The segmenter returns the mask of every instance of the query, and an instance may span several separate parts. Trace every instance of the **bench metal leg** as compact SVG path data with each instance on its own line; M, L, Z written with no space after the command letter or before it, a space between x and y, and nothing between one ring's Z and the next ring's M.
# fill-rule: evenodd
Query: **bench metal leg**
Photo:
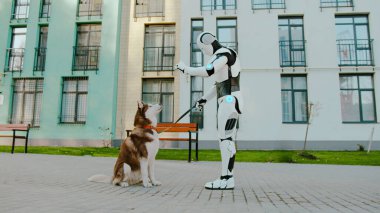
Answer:
M13 154L14 153L15 145L15 141L16 135L15 134L15 130L13 130L13 135L12 148L11 153Z
M27 130L25 141L25 153L27 153L28 145L28 140L29 130Z
M191 148L192 150L191 141L191 134L189 131L189 151L188 162L191 162Z
M196 161L198 161L198 133L196 133Z

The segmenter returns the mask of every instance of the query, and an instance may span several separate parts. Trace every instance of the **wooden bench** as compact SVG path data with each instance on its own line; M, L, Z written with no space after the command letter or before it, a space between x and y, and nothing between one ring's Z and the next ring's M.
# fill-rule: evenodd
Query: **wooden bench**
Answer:
M13 132L13 135L0 135L0 139L2 137L9 137L13 138L12 144L12 148L11 152L13 155L14 151L15 143L16 139L25 139L25 153L27 153L28 139L29 134L29 130L30 126L25 124L0 124L0 131ZM20 132L18 131L25 132L27 133L24 135L16 135L17 132Z
M191 161L192 143L195 143L196 159L198 162L198 127L197 123L158 123L156 129L158 133L168 132L181 133L188 133L188 137L185 138L181 137L160 137L158 138L162 141L185 141L189 142L188 162L192 162ZM127 136L130 136L129 135L132 130L127 130ZM192 138L193 134L195 134L195 138Z

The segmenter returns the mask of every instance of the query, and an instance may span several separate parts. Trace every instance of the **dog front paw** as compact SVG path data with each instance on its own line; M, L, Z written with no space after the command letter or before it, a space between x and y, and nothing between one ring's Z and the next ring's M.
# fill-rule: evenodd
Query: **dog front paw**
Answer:
M163 184L159 181L155 180L154 181L153 179L152 184L155 186L159 186Z
M129 186L130 185L126 182L120 182L119 185L124 188Z
M146 188L148 188L152 187L152 184L150 182L146 181L147 182L143 182L143 186Z

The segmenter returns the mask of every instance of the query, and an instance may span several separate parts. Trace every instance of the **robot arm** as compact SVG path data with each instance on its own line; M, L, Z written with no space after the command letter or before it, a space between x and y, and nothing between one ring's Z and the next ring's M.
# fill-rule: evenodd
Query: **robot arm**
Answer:
M223 66L227 64L228 60L228 59L226 56L222 55L216 55L216 58L204 67L189 67L187 66L182 62L176 65L176 69L177 69L183 72L192 76L198 76L207 77L212 75L216 72L220 70Z

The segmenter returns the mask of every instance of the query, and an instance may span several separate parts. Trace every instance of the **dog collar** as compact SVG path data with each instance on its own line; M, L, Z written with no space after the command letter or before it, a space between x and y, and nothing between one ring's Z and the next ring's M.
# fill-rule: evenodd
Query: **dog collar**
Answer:
M145 129L151 129L156 130L156 127L149 125L142 127Z

